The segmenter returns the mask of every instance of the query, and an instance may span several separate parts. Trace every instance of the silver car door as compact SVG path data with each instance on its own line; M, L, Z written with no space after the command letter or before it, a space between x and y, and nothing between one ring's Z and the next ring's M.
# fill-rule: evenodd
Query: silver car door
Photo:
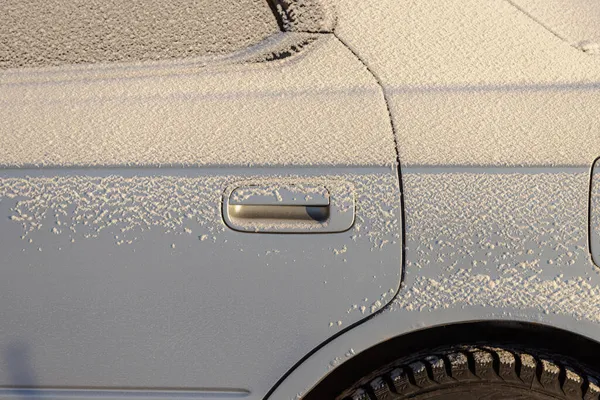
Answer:
M221 56L133 61L126 59L81 64L6 66L0 71L0 316L0 394L5 398L77 398L151 396L161 398L262 398L286 371L323 342L378 311L393 297L401 278L401 231L400 198L393 133L381 88L361 62L332 34L274 33L258 43Z

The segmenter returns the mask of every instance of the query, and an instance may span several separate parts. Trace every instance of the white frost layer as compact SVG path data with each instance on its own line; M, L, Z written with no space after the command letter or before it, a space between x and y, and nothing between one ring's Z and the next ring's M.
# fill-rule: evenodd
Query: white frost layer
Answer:
M590 53L596 53L600 54L600 2L593 0L511 0L514 4L518 6L568 43Z
M406 281L391 310L423 311L471 306L537 310L542 313L551 313L567 315L600 323L600 286L593 266L590 262L587 247L587 184L589 176L586 172L566 173L513 173L485 174L469 173L407 174L403 177L405 194L406 218Z
M600 117L600 64L598 60L572 47L505 0L439 0L381 1L337 0L338 20L335 32L356 52L381 80L388 95L398 138L401 163L405 165L590 165L600 147Z
M227 53L252 45L279 31L275 17L265 0L241 0L229 1L195 0L154 1L138 0L2 0L0 16L0 69L47 66L70 64L117 62L196 57L202 55Z
M359 0L336 0L338 15L336 34L345 39L388 86L405 88L488 85L505 85L554 84L584 82L597 82L600 77L600 65L595 57L589 57L558 38L541 25L505 0L450 0L441 2L434 0L411 0L400 2L393 0L383 0L376 2L367 2Z
M100 68L77 71L75 79L47 72L28 75L0 74L0 166L38 166L195 165L391 165L396 159L392 132L386 107L380 88L362 64L336 38L324 37L299 55L278 62L208 67L188 66L170 67L165 74L162 66L153 68L137 67L131 71L124 67L110 70Z

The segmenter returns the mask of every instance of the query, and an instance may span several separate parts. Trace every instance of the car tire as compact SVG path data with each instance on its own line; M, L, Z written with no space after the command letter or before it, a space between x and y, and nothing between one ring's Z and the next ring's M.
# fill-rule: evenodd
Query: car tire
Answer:
M425 400L518 400L533 399L537 400L558 399L599 400L600 390L595 375L573 361L563 357L536 353L531 351L507 347L477 346L453 346L414 356L403 358L363 378L350 388L342 393L336 400L398 400L402 399Z

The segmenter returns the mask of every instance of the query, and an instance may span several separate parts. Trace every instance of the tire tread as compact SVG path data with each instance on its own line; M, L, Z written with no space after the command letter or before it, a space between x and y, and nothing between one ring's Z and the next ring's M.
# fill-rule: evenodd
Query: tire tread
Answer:
M460 383L479 382L503 382L548 393L567 400L600 400L600 385L598 381L573 366L556 362L550 357L533 355L528 352L513 349L487 346L455 346L413 360L404 364L395 364L386 369L379 370L376 375L364 379L343 395L337 397L337 400L402 400L436 388Z

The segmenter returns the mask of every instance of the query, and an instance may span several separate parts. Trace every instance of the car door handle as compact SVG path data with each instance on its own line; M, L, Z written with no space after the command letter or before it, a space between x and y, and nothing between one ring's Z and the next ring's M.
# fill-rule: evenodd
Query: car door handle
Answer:
M233 187L226 191L223 201L223 215L225 223L232 229L244 232L267 233L322 233L341 232L349 229L354 224L354 195L350 184L337 182L329 185L310 185L298 183L292 184L247 184Z

